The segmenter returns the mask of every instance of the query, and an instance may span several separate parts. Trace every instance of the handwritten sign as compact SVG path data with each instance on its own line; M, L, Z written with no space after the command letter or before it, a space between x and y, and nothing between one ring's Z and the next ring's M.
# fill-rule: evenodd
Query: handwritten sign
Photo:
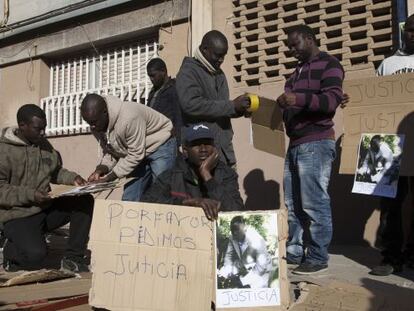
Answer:
M92 252L92 288L90 294L90 302L91 306L115 310L208 310L212 297L212 247L213 225L205 216L202 209L189 207L117 201L96 200L89 245Z
M359 142L363 133L392 133L405 134L406 139L402 157L400 174L406 176L413 176L414 172L414 164L411 160L414 156L414 143L411 124L414 120L414 73L362 79L345 81L344 86L344 90L350 97L350 101L344 111L344 136L342 142L342 151L341 158L340 173L345 174L354 174L357 161Z

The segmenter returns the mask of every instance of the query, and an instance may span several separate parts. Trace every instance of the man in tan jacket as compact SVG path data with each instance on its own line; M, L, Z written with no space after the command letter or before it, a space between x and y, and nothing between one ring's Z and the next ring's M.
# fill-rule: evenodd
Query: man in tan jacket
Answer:
M135 177L125 185L122 199L126 201L140 201L141 195L145 190L159 174L173 166L176 155L176 139L172 135L172 124L170 120L159 112L140 104L132 102L125 102L114 96L102 96L95 94L89 94L82 100L81 111L82 116L89 125L94 136L99 142L103 152L102 160L88 179L89 182L106 182L125 177Z

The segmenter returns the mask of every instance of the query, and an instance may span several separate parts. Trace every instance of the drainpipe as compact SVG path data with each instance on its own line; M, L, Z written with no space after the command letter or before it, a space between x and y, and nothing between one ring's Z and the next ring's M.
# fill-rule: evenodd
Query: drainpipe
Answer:
M402 46L402 39L401 37L402 33L401 28L405 21L407 17L407 0L397 0L393 1L393 5L394 4L392 9L394 13L393 20L393 36L394 40L393 44L395 48L401 48Z

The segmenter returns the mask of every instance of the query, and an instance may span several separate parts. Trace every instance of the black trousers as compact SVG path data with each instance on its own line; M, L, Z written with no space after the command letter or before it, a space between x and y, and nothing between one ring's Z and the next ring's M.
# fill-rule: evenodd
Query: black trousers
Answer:
M20 218L8 221L4 225L4 236L8 239L3 250L4 262L10 261L21 268L27 270L39 269L47 255L47 245L45 239L45 234L66 224L70 223L68 244L65 251L65 256L83 258L86 250L92 218L94 201L92 195L86 195L75 197L63 197L54 200L51 206L39 213L28 217Z
M399 178L397 195L395 199L387 198L382 198L380 203L381 209L379 235L383 249L382 254L384 257L384 261L394 263L403 264L405 255L402 250L404 239L404 234L402 220L402 206L409 190L409 177L404 176ZM412 252L414 255L414 245L410 240L406 247L406 255L411 256ZM412 212L413 217L410 236L413 237L414 211Z

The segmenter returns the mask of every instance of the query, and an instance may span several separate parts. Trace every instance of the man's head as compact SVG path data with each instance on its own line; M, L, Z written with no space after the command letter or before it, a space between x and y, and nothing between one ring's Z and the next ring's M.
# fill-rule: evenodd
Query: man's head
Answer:
M162 59L158 58L154 58L149 61L147 65L147 73L155 89L158 89L164 84L168 77L167 68L165 63Z
M241 216L237 216L232 219L230 224L230 228L232 235L233 239L239 242L243 242L245 240L246 232L246 226L244 218Z
M305 62L309 60L314 54L319 52L318 46L317 42L316 37L313 31L309 26L303 25L297 25L291 29L288 33L288 46L290 54L301 62Z
M26 104L19 108L17 115L17 121L20 135L26 140L31 143L37 145L43 138L45 134L45 129L47 124L45 112L38 106L33 104Z
M403 38L404 48L405 52L411 55L414 54L414 14L413 14L407 18L405 23L404 26Z
M374 135L371 139L370 143L370 147L374 152L378 152L380 148L380 146L382 139L380 135Z
M209 127L203 124L197 124L186 128L184 135L184 141L183 150L184 156L186 156L190 164L196 167L199 167L203 161L207 159L215 150L214 141L214 136Z
M228 50L228 42L225 36L220 32L216 30L213 30L206 33L203 38L200 46L200 50L203 55L210 64L217 70L218 70L223 62Z
M89 124L92 131L99 132L104 132L107 130L109 122L109 118L107 109L107 105L103 97L99 95L95 94L87 94L83 100L81 106L81 113L84 120Z

